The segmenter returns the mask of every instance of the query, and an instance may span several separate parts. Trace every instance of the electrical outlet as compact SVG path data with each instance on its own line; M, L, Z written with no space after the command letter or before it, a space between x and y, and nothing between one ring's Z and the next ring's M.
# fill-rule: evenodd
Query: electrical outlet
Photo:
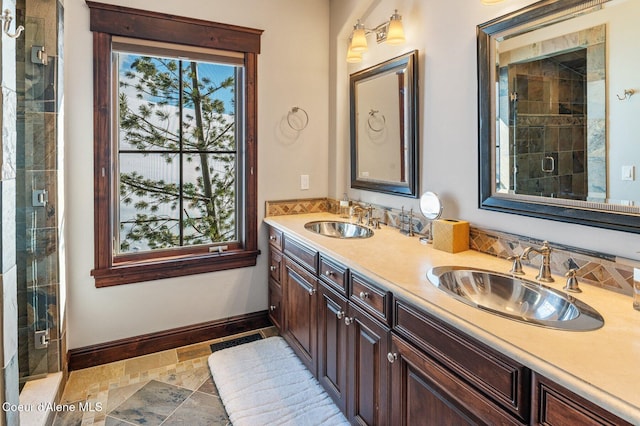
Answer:
M300 175L300 189L303 190L308 190L310 186L309 179L309 175Z

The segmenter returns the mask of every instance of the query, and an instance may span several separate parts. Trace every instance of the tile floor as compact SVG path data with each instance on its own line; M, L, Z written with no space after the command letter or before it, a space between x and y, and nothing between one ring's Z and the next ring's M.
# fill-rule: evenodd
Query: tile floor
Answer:
M211 344L255 333L253 331L245 333L103 365L71 372L60 403L67 410L58 412L54 421L54 426L98 425L113 426L146 425L181 425L198 426L231 425L219 398L207 364ZM275 327L257 330L265 337L277 334Z

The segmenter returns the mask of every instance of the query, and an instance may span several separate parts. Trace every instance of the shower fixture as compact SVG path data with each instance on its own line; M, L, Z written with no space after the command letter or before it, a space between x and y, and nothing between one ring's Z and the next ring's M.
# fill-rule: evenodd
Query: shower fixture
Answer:
M0 18L3 22L3 30L5 34L11 38L15 38L19 37L24 30L24 27L21 25L16 28L16 32L14 34L10 34L9 31L10 25L13 19L10 9L5 9L3 14Z

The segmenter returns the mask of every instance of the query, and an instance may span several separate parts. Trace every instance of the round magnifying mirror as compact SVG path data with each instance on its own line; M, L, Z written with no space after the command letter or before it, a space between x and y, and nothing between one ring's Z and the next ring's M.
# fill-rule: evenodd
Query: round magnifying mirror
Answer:
M432 222L440 217L443 211L443 207L440 199L436 193L428 191L423 194L420 199L420 209L425 218L429 220L429 232L428 237L419 239L422 242L430 243L433 241L432 236Z

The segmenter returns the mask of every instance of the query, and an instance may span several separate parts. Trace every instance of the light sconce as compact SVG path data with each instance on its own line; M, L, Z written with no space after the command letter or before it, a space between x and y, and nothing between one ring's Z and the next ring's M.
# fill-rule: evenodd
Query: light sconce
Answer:
M372 29L366 29L364 25L358 20L349 39L349 43L347 53L347 62L354 63L362 61L362 53L368 51L366 36L370 34L375 34L377 43L385 42L391 45L398 45L405 42L405 38L402 23L402 19L397 10L392 14L389 20Z

